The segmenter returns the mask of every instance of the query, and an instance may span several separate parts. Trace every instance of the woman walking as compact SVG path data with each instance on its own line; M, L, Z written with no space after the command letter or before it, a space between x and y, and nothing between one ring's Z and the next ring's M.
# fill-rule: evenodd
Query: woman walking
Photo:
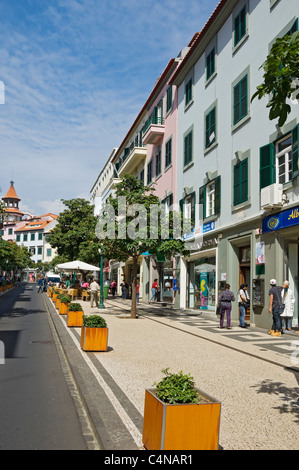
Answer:
M282 314L280 315L282 322L282 329L284 330L291 331L292 329L292 320L294 312L294 308L295 298L293 292L289 287L289 282L285 281L281 292L282 302L284 306L284 310Z
M225 286L225 290L219 294L219 300L221 307L220 324L220 328L224 328L224 319L226 313L226 315L227 329L231 329L231 312L232 306L231 302L236 300L235 299L234 292L230 291L230 286L231 285L227 284Z

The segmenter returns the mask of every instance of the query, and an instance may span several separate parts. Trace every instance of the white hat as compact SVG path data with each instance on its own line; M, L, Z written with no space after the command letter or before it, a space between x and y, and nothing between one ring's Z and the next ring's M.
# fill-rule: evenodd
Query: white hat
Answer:
M276 279L271 279L270 281L270 285L276 285Z

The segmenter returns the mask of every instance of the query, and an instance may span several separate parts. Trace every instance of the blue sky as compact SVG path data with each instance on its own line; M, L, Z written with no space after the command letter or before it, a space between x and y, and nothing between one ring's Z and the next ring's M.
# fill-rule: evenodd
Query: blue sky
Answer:
M200 31L218 3L218 0L120 0L1 0L0 5L1 26L0 31L0 80L5 85L5 103L0 105L0 179L1 197L8 191L10 179L14 179L17 193L22 200L20 207L35 213L56 212L64 208L59 200L80 197L89 197L89 192L98 174L114 147L119 146L170 58L175 57L189 42L195 33Z

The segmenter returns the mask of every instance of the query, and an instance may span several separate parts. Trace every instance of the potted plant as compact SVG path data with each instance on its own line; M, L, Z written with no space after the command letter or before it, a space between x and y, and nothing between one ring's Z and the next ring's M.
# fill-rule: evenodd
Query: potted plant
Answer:
M67 314L68 307L71 302L71 297L64 294L60 297L59 314Z
M58 295L59 295L59 291L57 289L53 288L53 294L52 299L54 304L55 303Z
M169 368L162 371L166 375L158 384L154 383L156 389L147 389L145 395L143 435L143 444L147 450L217 450L219 438L220 412L221 403L195 387L193 379L189 374L183 374L182 371L176 374L169 373Z
M59 309L60 303L61 302L61 298L64 297L65 294L59 293L56 298L55 305L56 305L56 309L60 310Z
M77 327L81 327L83 323L83 309L81 305L78 303L72 302L68 305L67 312L67 326L71 327L72 326Z
M106 322L104 318L98 315L88 315L90 316L83 315L83 324L81 328L81 340L80 345L82 350L89 351L107 351L108 335L108 330Z

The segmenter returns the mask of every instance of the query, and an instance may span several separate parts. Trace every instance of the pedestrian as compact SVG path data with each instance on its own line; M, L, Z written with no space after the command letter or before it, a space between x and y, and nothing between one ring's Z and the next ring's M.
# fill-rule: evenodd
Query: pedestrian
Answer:
M289 287L289 283L288 281L284 281L282 288L281 294L282 298L282 302L284 306L284 310L282 314L280 316L282 323L282 330L285 331L283 330L291 331L292 329L292 320L294 312L294 308L295 298L293 292Z
M39 278L38 283L38 293L41 292L43 292L43 279L41 278Z
M44 292L47 292L48 283L48 279L49 278L45 277L43 285L44 287Z
M95 302L95 307L97 307L98 303L98 293L100 289L100 287L95 278L92 283L90 285L90 302L91 308L93 308Z
M225 286L225 290L219 294L219 301L221 306L220 323L220 328L224 328L224 319L226 313L226 315L227 329L231 329L231 312L232 306L231 302L236 300L235 299L234 292L230 291L230 286L231 285L227 284Z
M158 282L158 279L154 279L154 281L151 288L152 295L149 301L147 302L150 304L153 298L157 301L157 297L159 286L157 280Z
M280 316L282 312L282 300L281 295L282 287L277 285L276 279L270 279L270 285L271 287L269 291L270 300L269 305L269 313L272 313L272 326L268 333L272 336L276 337L277 336L281 336L282 333Z
M240 322L239 326L242 328L246 328L245 321L245 317L247 308L249 308L250 304L249 296L248 293L247 288L248 290L248 285L246 284L241 284L238 294L238 303L240 312L240 316L239 321Z
M127 298L128 288L128 284L124 281L122 281L120 285L121 287L122 295L122 299L126 299Z
M111 291L113 298L115 297L116 289L116 287L117 285L115 280L113 280L111 284Z

